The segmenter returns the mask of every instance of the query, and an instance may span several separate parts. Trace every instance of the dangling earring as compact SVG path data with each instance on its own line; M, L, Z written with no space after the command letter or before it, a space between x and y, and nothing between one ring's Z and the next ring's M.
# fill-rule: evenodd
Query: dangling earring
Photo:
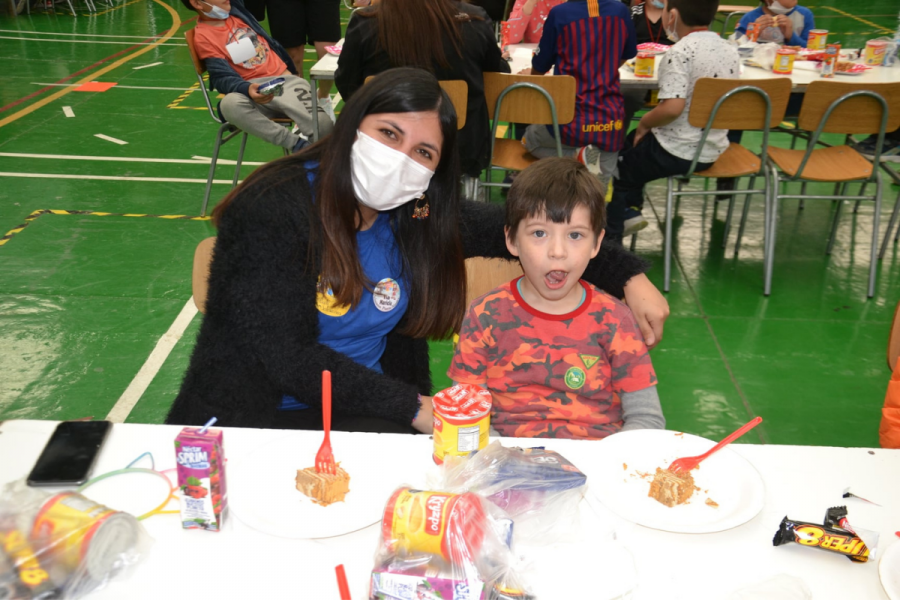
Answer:
M427 199L424 193L416 201L413 212L412 218L414 219L423 220L428 218L430 213L430 207ZM422 207L419 204L423 199L425 203Z

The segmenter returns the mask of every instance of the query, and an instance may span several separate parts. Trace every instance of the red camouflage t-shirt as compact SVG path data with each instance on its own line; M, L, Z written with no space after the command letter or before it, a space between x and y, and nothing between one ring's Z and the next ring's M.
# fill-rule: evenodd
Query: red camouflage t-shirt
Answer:
M486 385L493 395L492 424L502 436L517 437L603 438L620 430L623 424L619 393L638 391L658 383L647 349L631 311L623 303L582 280L586 299L575 311L564 315L550 315L536 310L527 304L518 292L516 279L474 301L462 325L459 344L447 375L456 382Z

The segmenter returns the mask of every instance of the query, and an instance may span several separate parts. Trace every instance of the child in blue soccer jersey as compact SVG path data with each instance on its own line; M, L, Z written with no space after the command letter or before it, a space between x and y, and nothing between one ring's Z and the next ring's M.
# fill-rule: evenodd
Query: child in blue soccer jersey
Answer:
M747 13L742 17L736 30L738 36L745 35L750 24L755 23L760 23L760 31L759 42L771 42L788 45L806 47L810 30L815 27L813 12L810 9L800 6L796 0L760 0L761 6Z
M618 153L622 149L627 128L618 70L624 61L636 55L636 35L629 8L618 0L571 0L552 8L547 17L537 51L532 62L531 74L545 74L553 67L555 75L572 75L576 81L575 116L571 122L559 127L564 156L575 157L606 185L615 169ZM539 158L556 157L556 145L552 126L532 125L527 128L523 142L528 151Z

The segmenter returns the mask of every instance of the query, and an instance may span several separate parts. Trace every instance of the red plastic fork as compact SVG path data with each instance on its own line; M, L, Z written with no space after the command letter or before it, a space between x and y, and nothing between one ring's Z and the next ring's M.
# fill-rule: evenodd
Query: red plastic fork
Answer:
M704 460L726 445L735 440L762 422L762 417L757 417L752 420L731 434L705 453L701 455L692 457L685 457L677 459L668 467L670 471L678 472L683 471L688 472L698 467L700 462Z
M331 372L325 369L322 373L322 406L324 437L323 441L316 455L315 466L317 472L334 475L336 471L334 458L330 444L331 412L332 397L331 390Z

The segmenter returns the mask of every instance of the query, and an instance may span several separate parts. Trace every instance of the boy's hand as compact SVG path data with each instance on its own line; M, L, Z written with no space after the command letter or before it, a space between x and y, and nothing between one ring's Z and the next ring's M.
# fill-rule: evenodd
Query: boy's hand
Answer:
M634 315L648 348L653 348L662 340L664 323L669 315L669 307L666 299L643 273L630 278L624 287L625 301Z
M783 15L779 15L775 17L774 21L781 31L785 38L785 44L789 41L793 35L793 24L790 18Z
M250 97L256 104L266 104L272 101L274 95L270 95L260 94L258 91L259 87L259 83L251 83L249 90Z
M762 14L755 22L762 28L772 27L776 25L775 19L770 15Z
M651 130L650 128L645 126L643 122L639 122L635 132L633 143L634 146L637 146L640 142Z
M422 404L418 414L411 425L420 432L430 434L433 430L433 411L432 396L421 396Z

